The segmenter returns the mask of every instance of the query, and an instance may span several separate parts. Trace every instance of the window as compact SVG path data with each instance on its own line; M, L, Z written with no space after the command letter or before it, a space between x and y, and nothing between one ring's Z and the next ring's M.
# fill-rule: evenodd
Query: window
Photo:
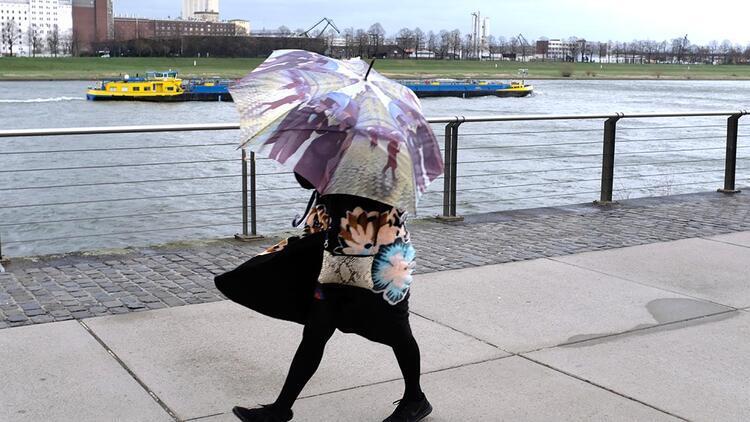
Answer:
M121 88L122 93L123 92L127 92L128 91L128 87L124 86Z
M172 86L166 88L168 92L169 91L174 91L174 87L170 87Z
M143 90L146 91L150 91L151 89L151 87L147 86L145 86Z
M133 89L134 92L138 92L140 91L140 87L136 86L134 86Z

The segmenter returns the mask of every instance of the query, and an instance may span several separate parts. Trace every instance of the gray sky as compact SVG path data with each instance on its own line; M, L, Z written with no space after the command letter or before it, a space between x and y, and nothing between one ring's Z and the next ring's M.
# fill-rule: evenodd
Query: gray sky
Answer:
M390 36L403 27L419 27L424 30L458 29L465 33L469 31L471 24L471 12L477 10L490 19L490 31L492 35L509 37L522 33L530 41L542 36L557 38L575 36L597 41L631 41L635 39L669 40L687 34L691 42L705 44L712 40L722 41L726 39L744 45L750 43L750 1L730 0L701 1L679 0L515 0L488 1L467 0L369 0L220 0L221 19L241 18L249 20L253 29L272 29L284 25L292 29L309 27L324 16L333 19L340 29L350 27L367 29L373 23L380 22ZM114 0L116 14L133 14L145 17L179 16L182 0Z

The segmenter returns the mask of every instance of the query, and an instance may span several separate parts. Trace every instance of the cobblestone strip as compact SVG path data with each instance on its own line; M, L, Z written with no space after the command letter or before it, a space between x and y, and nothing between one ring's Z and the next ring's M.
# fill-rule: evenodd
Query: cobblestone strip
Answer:
M418 272L424 273L638 245L642 244L750 230L750 196L743 194L731 196L712 193L624 201L618 205L602 208L591 205L583 205L504 212L467 217L463 222L447 223L432 219L414 220L410 226L413 241L418 252ZM227 240L197 243L195 247L176 249L167 247L135 249L127 254L106 256L82 254L14 260L0 276L0 328L146 310L223 300L213 284L213 276L235 267L275 241L273 237L246 243Z

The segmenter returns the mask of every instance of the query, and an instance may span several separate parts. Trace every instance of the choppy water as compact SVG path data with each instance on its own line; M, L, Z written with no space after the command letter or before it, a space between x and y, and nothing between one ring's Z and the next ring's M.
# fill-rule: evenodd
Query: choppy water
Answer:
M0 139L0 233L4 254L12 256L151 244L174 240L229 236L241 230L240 165L236 131L219 132L105 135ZM598 199L601 158L602 121L467 123L460 128L459 178L459 214L585 202ZM556 114L750 109L750 81L534 81L535 95L526 98L426 99L422 102L427 116L535 114ZM618 125L615 198L629 198L711 190L722 186L726 118L680 118L623 120ZM0 82L0 123L3 128L32 128L224 122L237 121L233 103L116 103L84 101L85 82ZM293 215L302 211L306 197L289 175L272 174L284 171L270 161L258 161L258 228L261 234L288 228ZM750 167L747 131L741 121L737 184L747 186ZM436 181L421 201L420 216L438 214L442 203L442 180ZM444 127L435 125L439 137Z

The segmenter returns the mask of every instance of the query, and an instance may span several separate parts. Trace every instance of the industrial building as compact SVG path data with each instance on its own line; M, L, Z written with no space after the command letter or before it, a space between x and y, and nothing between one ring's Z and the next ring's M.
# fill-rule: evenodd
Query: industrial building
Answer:
M182 0L182 20L193 20L215 22L219 22L219 0Z

